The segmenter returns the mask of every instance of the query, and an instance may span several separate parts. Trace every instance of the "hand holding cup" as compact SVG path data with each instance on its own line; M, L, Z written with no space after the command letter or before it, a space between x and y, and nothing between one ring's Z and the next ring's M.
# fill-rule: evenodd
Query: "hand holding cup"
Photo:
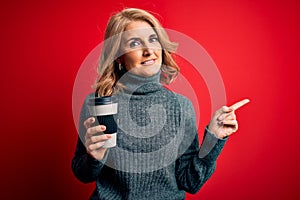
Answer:
M88 108L89 112L92 117L86 120L84 124L87 130L86 135L86 140L85 144L87 149L87 152L95 158L95 159L100 160L103 158L107 148L111 148L116 146L117 130L116 116L117 114L118 105L116 97L112 96L106 96L104 97L94 97L89 99Z
M85 144L88 155L89 154L94 158L98 160L102 160L104 156L107 149L108 148L103 148L105 142L111 138L111 135L109 134L104 134L103 131L105 131L106 127L104 125L92 126L93 123L94 125L95 119L94 117L89 117L84 123L84 125L87 131L86 130L85 140Z

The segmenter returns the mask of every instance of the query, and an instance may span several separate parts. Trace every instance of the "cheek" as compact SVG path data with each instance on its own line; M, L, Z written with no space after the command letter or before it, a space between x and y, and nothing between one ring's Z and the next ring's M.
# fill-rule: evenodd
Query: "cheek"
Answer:
M157 54L159 58L161 65L162 63L163 55L162 51L158 51L160 52L157 52Z
M125 63L132 64L139 62L139 60L140 56L138 51L132 51L134 52L127 53L125 56Z

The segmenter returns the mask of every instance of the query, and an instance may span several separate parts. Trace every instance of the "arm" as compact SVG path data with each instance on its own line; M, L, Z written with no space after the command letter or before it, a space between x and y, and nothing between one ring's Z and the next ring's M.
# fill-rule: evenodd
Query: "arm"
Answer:
M99 175L104 165L107 156L107 152L106 155L101 161L100 161L94 158L88 153L86 148L84 144L85 142L85 137L87 130L85 126L84 125L84 121L90 116L88 112L87 103L87 98L82 107L80 115L79 130L79 132L78 139L74 156L72 160L72 170L74 174L78 179L84 183L87 183L95 181Z
M210 133L206 129L204 138L204 142L202 144L199 150L198 135L196 135L194 140L190 147L186 150L184 154L176 161L176 177L179 188L193 194L199 191L205 182L210 178L214 171L216 166L216 161L223 148L225 144L226 140L217 139ZM206 146L211 146L211 140L215 144L208 154L206 154ZM201 156L206 155L203 157Z
M176 178L179 189L185 190L190 193L196 193L211 176L215 169L216 165L216 161L225 144L226 140L218 139L211 133L206 128L205 132L203 142L200 148L199 147L198 137L196 125L195 121L195 117L192 105L189 103L188 109L187 116L185 120L185 138L191 138L192 143L186 148L188 144L182 144L181 148L185 146L186 149L182 155L177 159L176 164Z
M206 181L210 178L214 171L216 166L216 161L223 148L228 137L230 135L237 131L238 127L236 117L234 111L241 107L249 102L248 98L240 101L229 107L224 106L215 112L212 118L208 127L205 131L203 142L200 149L198 145L198 137L197 133L195 120L195 116L192 104L189 102L187 105L187 111L185 121L186 126L185 127L186 134L189 138L192 133L195 137L192 143L182 156L178 159L176 164L177 180L179 188L191 193L196 193Z

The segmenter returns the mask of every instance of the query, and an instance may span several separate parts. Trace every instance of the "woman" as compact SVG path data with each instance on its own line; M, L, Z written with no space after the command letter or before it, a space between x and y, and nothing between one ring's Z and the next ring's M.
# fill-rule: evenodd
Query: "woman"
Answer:
M179 68L171 55L178 46L174 43L170 42L167 35L156 18L144 10L129 8L114 15L110 18L105 34L105 41L99 64L99 71L100 77L96 84L96 92L88 96L83 105L81 112L78 142L72 164L72 168L76 177L83 182L96 182L96 188L90 199L185 199L185 192L196 193L212 174L215 168L216 160L222 149L228 136L237 131L238 127L234 111L248 102L248 100L244 100L229 107L224 106L215 112L205 132L201 148L199 146L198 137L193 106L189 100L164 88L161 83L171 83L176 77L179 72ZM111 136L103 133L106 127L102 125L93 125L95 118L89 116L87 105L88 99L95 96L109 96L116 95L119 101L118 118L118 128L117 147L107 149L102 147Z

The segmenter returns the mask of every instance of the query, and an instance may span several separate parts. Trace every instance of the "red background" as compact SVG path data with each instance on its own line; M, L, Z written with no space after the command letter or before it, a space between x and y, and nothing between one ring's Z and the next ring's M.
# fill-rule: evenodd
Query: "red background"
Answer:
M251 99L251 103L237 111L240 125L239 132L231 137L218 161L217 171L197 195L188 195L188 199L246 199L299 199L300 157L298 153L298 141L300 137L298 124L299 116L299 67L300 23L299 4L297 0L273 1L233 1L183 1L158 0L150 1L70 1L1 1L0 5L1 47L0 58L1 84L1 177L1 199L87 199L94 188L94 184L85 185L76 180L71 171L70 167L77 137L72 115L72 90L77 71L87 54L102 41L105 26L111 13L124 7L138 7L158 13L163 26L186 34L198 41L207 51L218 66L224 80L229 104L246 97ZM201 100L201 110L200 135L209 118L209 101L207 90L199 84L198 94ZM190 73L190 80L196 89L198 77L192 76L193 70L183 64L182 71L186 78Z

